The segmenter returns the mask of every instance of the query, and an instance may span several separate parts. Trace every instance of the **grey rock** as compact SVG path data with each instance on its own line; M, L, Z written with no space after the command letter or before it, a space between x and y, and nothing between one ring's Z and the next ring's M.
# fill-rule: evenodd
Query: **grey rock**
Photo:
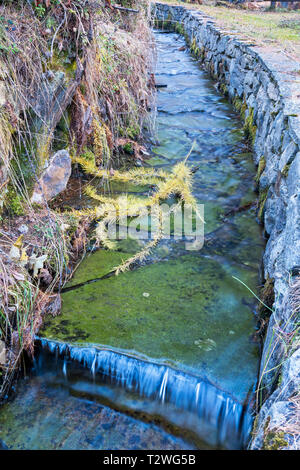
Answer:
M281 400L287 400L295 394L295 390L299 391L300 383L300 349L297 349L285 363L283 368L283 372L282 374L283 378L279 389L280 391L279 396Z
M230 66L229 72L230 74L230 87L235 90L236 94L240 97L242 97L243 93L243 86L242 84L244 80L244 73L243 71L237 62L236 59L232 59Z
M292 161L296 154L298 149L298 147L292 140L287 146L281 156L279 163L279 168L281 172L287 164L288 166Z
M285 235L286 244L285 249L285 267L287 271L292 271L294 267L300 265L300 192L296 193L290 198L287 209L287 217Z
M279 91L275 86L273 82L269 81L269 82L267 86L267 93L270 99L274 100L275 101L279 99Z
M282 144L283 132L285 128L283 111L281 111L276 117L272 125L274 129L273 146L274 151L277 152L280 150Z
M287 184L289 191L289 195L292 196L299 193L300 189L300 152L298 152L295 157L289 169L288 175L287 178Z
M23 224L22 225L21 224L19 228L18 226L18 229L19 233L24 234L26 234L27 233L29 229L27 225Z
M71 174L71 159L68 150L61 150L56 153L53 156L50 160L48 166L42 174L38 183L35 187L31 200L32 203L44 204L47 201L53 198L65 189Z

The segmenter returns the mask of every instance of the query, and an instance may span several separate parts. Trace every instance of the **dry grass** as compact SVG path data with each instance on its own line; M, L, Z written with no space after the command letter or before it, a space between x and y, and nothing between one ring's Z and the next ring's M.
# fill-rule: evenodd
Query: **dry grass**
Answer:
M186 8L197 9L214 18L218 25L260 46L267 47L275 51L283 52L295 60L300 60L300 11L253 11L242 9L236 6L234 7L215 6L213 1L205 0L202 5L189 4L178 1L167 0L163 0L159 3L167 3L185 6ZM282 27L285 21L286 26Z
M279 393L276 398L276 402L282 401L282 395L291 383L286 383L283 389L280 382L281 381L279 373L287 360L300 346L300 325L299 321L300 303L300 279L297 278L291 281L290 288L289 304L292 312L290 318L286 321L284 325L276 324L274 328L274 333L271 347L268 354L264 369L261 373L260 380L257 387L257 409L259 410L262 405L262 393L264 389L263 384L264 376L273 370L269 368L269 366L272 356L279 347L283 351L281 361L275 368L278 373L276 375L276 381L279 377L278 386ZM300 390L296 391L288 400L291 404L292 410L276 428L268 428L268 432L264 432L265 437L270 433L279 436L288 435L289 439L289 445L293 445L293 448L299 449L300 413ZM264 421L260 428L253 433L254 437L262 431L262 427L265 426ZM283 448L284 446L284 438L283 440Z
M277 432L282 432L289 435L290 444L293 448L293 450L300 450L300 391L297 395L289 400L293 408L293 412L289 415L283 425L276 429Z

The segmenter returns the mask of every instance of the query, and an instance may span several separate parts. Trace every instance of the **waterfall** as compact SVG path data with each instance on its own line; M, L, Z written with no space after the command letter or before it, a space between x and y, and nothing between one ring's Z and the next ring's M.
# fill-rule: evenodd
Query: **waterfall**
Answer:
M216 434L216 443L222 447L233 448L242 448L246 445L251 428L252 417L248 409L229 395L206 380L180 371L166 365L151 362L107 349L102 349L95 347L81 347L37 337L37 343L43 349L64 359L64 374L66 375L66 359L78 362L90 371L93 376L103 377L112 384L123 388L128 391L135 392L141 397L148 398L161 405L171 405L177 410L191 414L198 422L196 426L201 438L201 430L209 428ZM165 417L169 415L164 413Z

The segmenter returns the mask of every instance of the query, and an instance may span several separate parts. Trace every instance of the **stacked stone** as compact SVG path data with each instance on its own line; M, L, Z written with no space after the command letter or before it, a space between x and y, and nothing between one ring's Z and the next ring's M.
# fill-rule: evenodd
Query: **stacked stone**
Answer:
M293 341L296 324L299 320L300 302L300 101L299 80L300 64L288 58L285 54L252 44L232 32L220 29L211 18L199 11L189 10L184 7L157 3L154 7L156 19L175 26L179 32L183 32L191 45L191 49L218 83L220 90L227 94L245 119L245 127L248 134L252 139L255 161L259 168L257 178L260 194L260 205L259 214L264 225L267 242L264 257L264 276L266 280L274 282L275 301L264 344L260 374L260 387L263 387L266 399L257 419L255 437L252 442L252 448L261 448L266 440L266 429L275 431L280 428L290 427L294 419L300 421L299 408L293 397L299 393L300 377L300 355L299 342ZM300 432L298 423L298 436L285 434L286 444L290 449L300 444Z

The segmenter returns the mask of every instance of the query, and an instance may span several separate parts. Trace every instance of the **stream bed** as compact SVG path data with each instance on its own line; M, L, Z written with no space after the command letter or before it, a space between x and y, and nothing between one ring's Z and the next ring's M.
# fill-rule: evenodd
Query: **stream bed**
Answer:
M20 382L16 398L3 406L0 412L0 437L10 449L145 449L241 448L246 445L251 425L249 397L255 386L259 359L258 344L254 341L256 300L253 296L234 276L253 290L257 291L259 267L264 245L251 203L255 200L253 179L255 172L252 156L244 141L241 121L224 97L219 94L207 74L184 48L185 41L175 33L166 34L156 31L157 56L156 81L165 86L159 89L157 101L157 143L152 146L152 154L145 164L168 171L185 157L195 143L187 165L198 168L194 175L193 193L199 203L204 205L205 241L203 248L197 251L187 250L185 240L170 238L161 241L145 264L118 276L105 277L116 265L141 249L145 241L135 238L118 241L116 251L100 250L86 257L63 294L63 307L61 316L47 319L37 341L39 351L31 375ZM113 184L110 189L112 194L133 193L143 198L150 192L149 188ZM86 282L105 276L96 282ZM243 205L249 209L238 211Z

